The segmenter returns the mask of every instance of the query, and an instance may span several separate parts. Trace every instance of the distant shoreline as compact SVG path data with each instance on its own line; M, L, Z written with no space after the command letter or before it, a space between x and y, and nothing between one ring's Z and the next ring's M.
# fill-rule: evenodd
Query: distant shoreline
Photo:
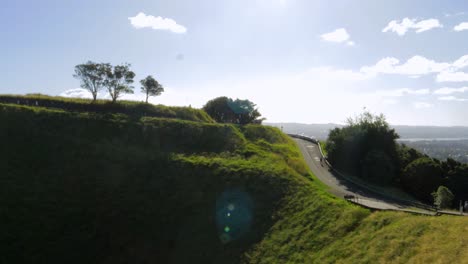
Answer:
M397 141L405 141L409 142L422 141L455 141L468 140L468 138L399 138L401 139L397 139Z

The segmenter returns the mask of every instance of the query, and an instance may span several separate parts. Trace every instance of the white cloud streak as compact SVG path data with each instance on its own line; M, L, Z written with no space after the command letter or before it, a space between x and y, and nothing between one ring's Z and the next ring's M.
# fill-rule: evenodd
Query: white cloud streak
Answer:
M434 94L441 95L447 95L457 93L463 93L467 91L468 91L468 87L452 88L447 87L443 87L443 88L438 89L434 91Z
M444 97L439 97L438 100L445 101L454 101L463 102L468 101L468 99L460 98L454 97L456 96L442 96Z
M432 19L434 18L419 21L416 19L405 18L400 21L395 20L390 21L386 27L381 31L385 33L389 31L394 32L401 36L405 35L410 29L414 29L416 33L420 33L436 28L440 28L444 26L436 19Z
M435 105L425 102L414 102L413 105L414 108L419 109L424 109L433 107Z
M430 94L430 90L428 89L416 89L404 88L400 88L402 89L386 90L381 90L376 92L377 95L380 95L386 97L401 97L407 95L425 95Z
M188 31L184 26L180 25L174 20L170 18L164 18L159 16L157 17L140 12L136 16L127 18L130 20L131 25L137 29L146 28L151 28L155 30L165 30L170 31L174 33L185 33Z

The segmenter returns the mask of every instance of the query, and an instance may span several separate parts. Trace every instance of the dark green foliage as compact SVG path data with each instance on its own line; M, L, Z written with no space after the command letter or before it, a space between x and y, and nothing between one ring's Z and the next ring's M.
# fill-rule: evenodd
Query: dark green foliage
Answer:
M399 144L395 141L399 136L389 126L382 115L378 117L366 112L357 118L348 120L348 125L342 128L335 128L330 132L326 147L329 161L337 168L347 173L361 177L369 181L379 184L389 184L402 187L416 197L428 203L432 201L432 194L440 184L446 184L454 193L455 199L462 200L468 199L468 165L459 163L452 159L442 162L432 159L412 148Z
M294 173L281 158L263 156L262 147L248 142L234 125L205 123L149 117L136 119L120 114L75 113L43 108L0 104L0 139L2 143L0 150L0 224L3 230L0 240L3 252L0 260L7 263L238 263L240 256L268 230L272 223L272 214L287 191ZM215 222L216 201L224 191L241 189L254 201L252 223L248 233L227 244L223 244ZM252 161L239 156L249 144ZM267 132L268 128L249 127L249 131L259 129L267 135L278 131Z
M164 92L164 89L162 85L150 75L144 79L140 81L141 85L142 85L141 90L146 96L146 103L148 103L148 98L151 96L157 96Z
M362 177L370 181L374 182L378 182L386 184L392 183L396 175L395 172L395 164L387 154L381 151L375 150L370 150L364 158L361 163L362 169L361 168L362 173Z
M239 124L243 125L251 123L261 123L262 119L258 119L261 115L255 107L256 105L252 102L248 100L242 100L238 99L234 100L230 98L226 97L218 97L207 102L203 108L215 121L222 123L230 123Z
M107 100L97 100L93 102L87 99L66 98L62 97L55 97L40 95L21 96L17 95L0 95L0 103L17 104L31 106L35 106L53 108L76 112L91 112L103 114L112 114L116 113L128 115L133 118L139 118L143 116L154 117L174 118L194 121L207 122L214 122L208 114L202 110L186 107L170 107L162 105L154 105L131 101L121 101L113 103Z
M337 168L347 173L367 178L377 183L388 183L393 181L396 175L396 171L398 160L396 140L398 136L393 129L391 129L383 116L375 116L367 112L353 120L348 120L348 126L333 129L329 135L326 146L329 161Z
M89 61L84 64L80 64L75 66L75 72L74 77L80 80L82 88L87 90L92 94L94 102L96 100L98 92L102 89L105 84L106 77L111 68L110 64L106 63L96 63Z
M410 163L405 169L401 177L401 182L404 188L417 197L423 200L428 202L432 200L431 194L443 183L443 172L440 164L429 158L420 158Z
M107 88L110 96L112 98L112 102L116 102L117 99L123 94L134 94L133 88L135 88L131 85L134 81L135 73L130 70L130 64L126 63L122 65L117 65L110 68L106 71L106 75L104 80L104 84Z
M455 196L455 200L461 200L468 201L468 164L461 163L454 160L448 157L447 161L442 163L442 167L446 178L446 186L452 191Z

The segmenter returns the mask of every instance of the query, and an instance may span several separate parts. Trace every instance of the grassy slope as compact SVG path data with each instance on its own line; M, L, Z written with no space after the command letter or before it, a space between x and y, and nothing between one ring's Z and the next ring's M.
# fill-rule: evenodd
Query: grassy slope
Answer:
M174 118L193 121L207 122L214 123L213 119L205 112L198 109L187 107L182 107L146 104L141 102L119 100L115 104L108 100L97 100L93 103L88 99L57 97L37 94L31 95L0 95L0 103L9 104L17 104L33 106L46 107L76 112L112 113L118 113L127 115L133 118L138 118L142 116L146 116L168 118Z
M120 114L106 114L72 113L60 110L0 104L0 138L2 145L0 152L0 174L1 225L6 232L0 239L6 253L0 257L0 263L26 262L47 263L167 263L238 263L386 263L462 263L468 259L468 219L459 217L429 217L390 212L371 212L335 198L326 193L324 186L309 174L296 146L277 129L258 126L241 127L159 118L134 118ZM254 204L252 226L247 234L226 244L220 242L226 231L215 222L216 202L225 190L240 190L248 194Z

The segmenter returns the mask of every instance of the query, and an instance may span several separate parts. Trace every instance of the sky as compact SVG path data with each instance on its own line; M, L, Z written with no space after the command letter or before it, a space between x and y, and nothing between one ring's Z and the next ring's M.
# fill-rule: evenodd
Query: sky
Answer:
M2 0L0 11L0 94L16 94L39 93L51 95L90 97L89 93L80 88L80 81L73 77L74 66L89 60L117 64L129 62L136 74L135 94L123 97L130 100L144 100L138 81L152 74L166 89L161 96L149 99L152 103L201 107L209 100L219 96L248 99L254 102L268 122L340 123L366 109L375 113L383 113L392 125L408 125L468 126L468 2L464 0L443 1L421 0L399 0L387 1L365 0L196 0L86 0L76 1L56 0ZM104 91L100 98L109 98Z

